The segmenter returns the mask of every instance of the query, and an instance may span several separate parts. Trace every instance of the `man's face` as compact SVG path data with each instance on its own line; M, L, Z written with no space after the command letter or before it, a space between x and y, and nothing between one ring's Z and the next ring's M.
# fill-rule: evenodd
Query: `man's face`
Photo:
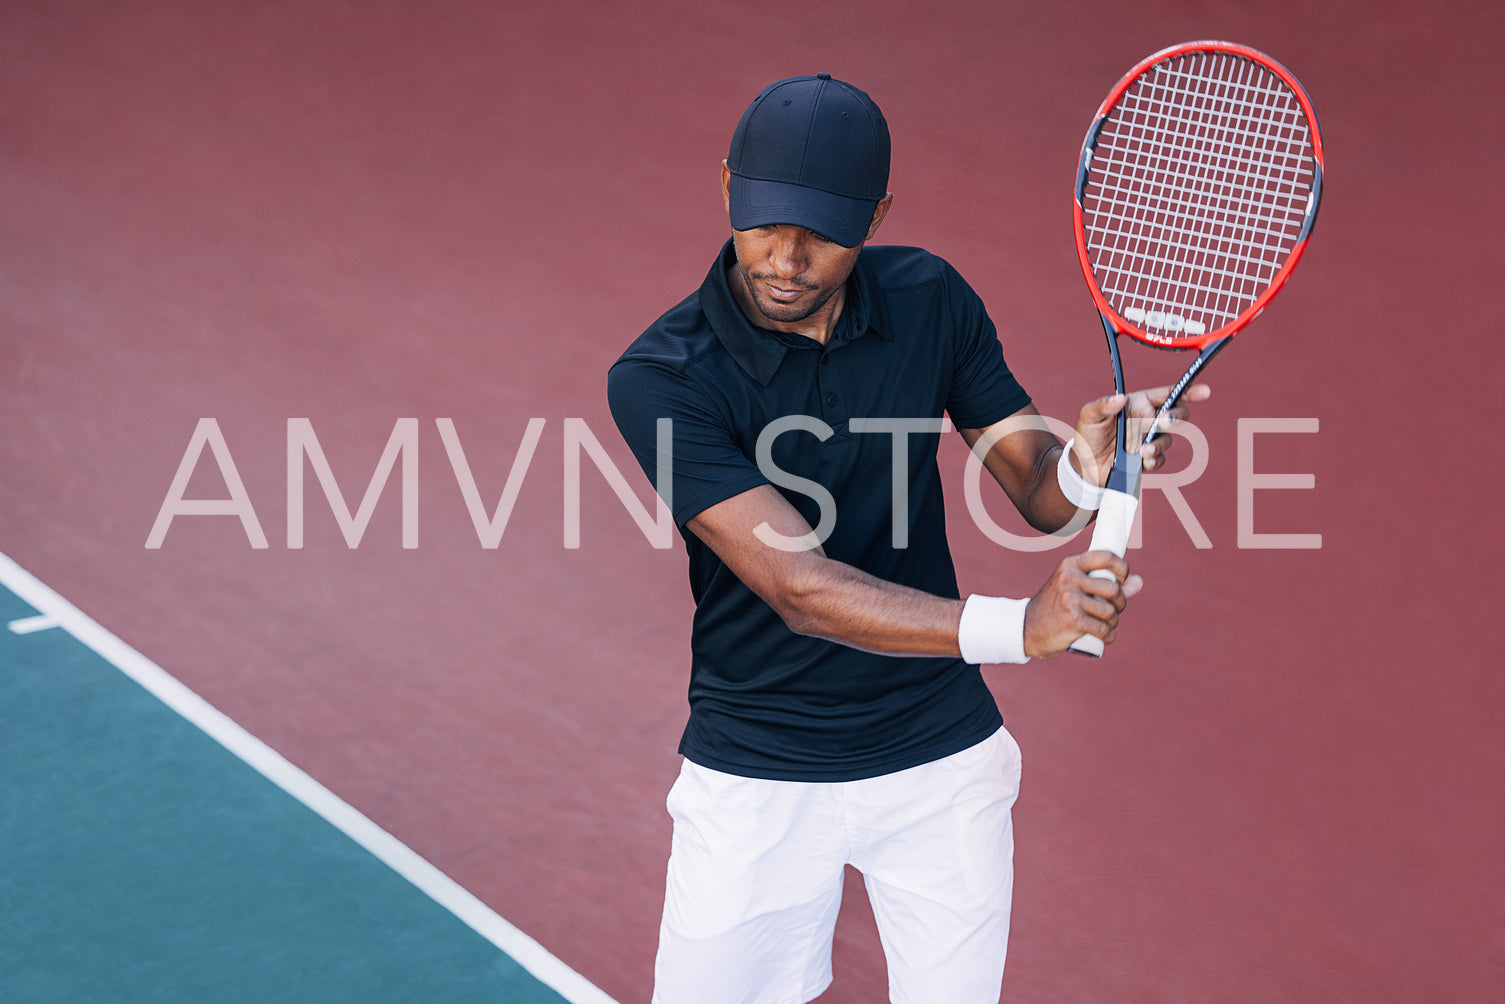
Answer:
M823 312L829 312L841 304L832 300L842 290L862 249L843 247L805 228L791 225L771 225L733 233L739 275L753 307L775 328L819 319Z
M843 287L860 254L861 246L847 248L803 227L777 224L732 232L738 266L731 280L734 294L748 316L761 326L804 334L825 342L844 303ZM877 204L865 239L871 240L893 201L890 194ZM721 184L724 203L730 208L730 170L724 161L721 166Z

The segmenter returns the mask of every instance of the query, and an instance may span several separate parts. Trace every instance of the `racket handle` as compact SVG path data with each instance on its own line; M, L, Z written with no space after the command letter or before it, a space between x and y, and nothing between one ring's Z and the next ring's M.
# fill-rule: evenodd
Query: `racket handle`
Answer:
M1109 489L1104 492L1089 550L1108 550L1120 557L1124 556L1140 499L1135 495ZM1092 635L1083 635L1070 645L1070 651L1099 658L1104 652L1104 641ZM1089 573L1093 578L1116 579L1107 569L1098 569Z

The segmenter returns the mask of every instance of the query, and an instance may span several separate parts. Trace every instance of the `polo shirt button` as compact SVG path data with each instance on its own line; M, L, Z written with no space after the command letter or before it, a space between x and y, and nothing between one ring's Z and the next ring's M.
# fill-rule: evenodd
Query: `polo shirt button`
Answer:
M828 365L830 356L822 356L821 361L821 365Z
M828 395L827 399L827 404L834 407L837 404L838 398L836 394L833 393Z

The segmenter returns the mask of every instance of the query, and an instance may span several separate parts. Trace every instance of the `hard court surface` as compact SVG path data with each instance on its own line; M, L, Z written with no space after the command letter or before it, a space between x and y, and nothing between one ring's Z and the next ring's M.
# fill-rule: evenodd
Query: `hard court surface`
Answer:
M678 767L691 608L680 547L653 547L649 488L610 423L604 370L638 332L697 285L727 232L715 176L737 115L766 82L822 69L862 85L883 107L893 132L895 206L877 240L926 246L954 262L986 299L1010 361L1045 414L1066 421L1109 386L1106 355L1070 242L1070 181L1089 116L1120 73L1149 52L1188 38L1230 38L1270 52L1302 79L1321 114L1329 150L1326 199L1309 254L1281 298L1209 372L1215 391L1163 480L1148 486L1135 568L1148 580L1108 658L986 670L1025 759L1013 928L1005 1002L1493 1001L1505 979L1500 533L1494 526L1505 386L1492 251L1501 218L1496 51L1505 16L1490 3L945 3L286 3L16 1L0 5L0 545L8 559L0 629L0 1000L647 1000L670 830L662 801ZM944 453L952 541L964 590L1026 596L1073 545L1035 551L993 495L986 526L967 506L961 441ZM883 960L859 882L848 882L831 1004L884 1000ZM190 450L198 450L183 498L249 500L240 515L178 515L149 548L158 515ZM156 666L161 686L219 723L207 731L118 666ZM1163 382L1182 360L1130 347L1130 382ZM374 478L389 444L407 444L382 488ZM315 437L340 505L305 455Z

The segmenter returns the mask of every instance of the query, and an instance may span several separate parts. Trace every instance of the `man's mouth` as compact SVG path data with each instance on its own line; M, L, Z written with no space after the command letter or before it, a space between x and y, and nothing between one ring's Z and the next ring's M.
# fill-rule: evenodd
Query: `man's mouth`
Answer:
M765 283L765 288L772 298L781 302L793 302L809 291L803 288L787 288Z

